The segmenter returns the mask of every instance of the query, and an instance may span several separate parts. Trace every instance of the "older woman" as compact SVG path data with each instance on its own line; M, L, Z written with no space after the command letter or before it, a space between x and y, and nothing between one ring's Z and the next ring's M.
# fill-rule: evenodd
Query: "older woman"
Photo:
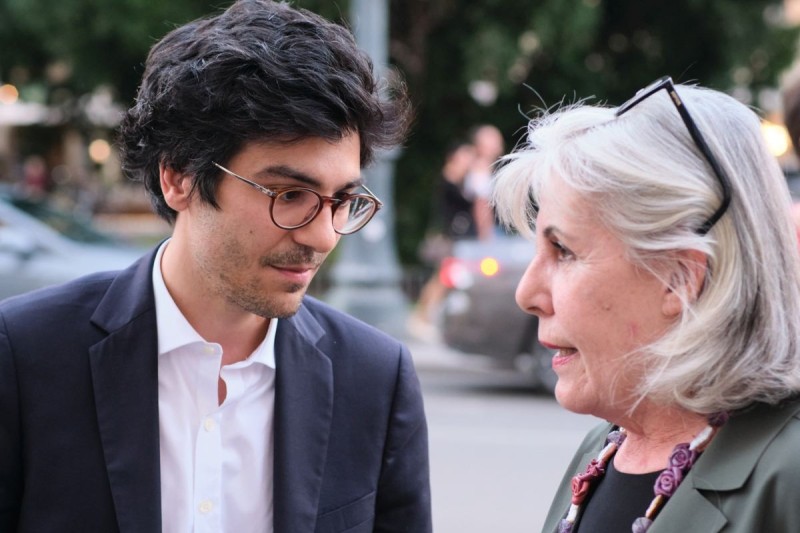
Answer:
M799 532L800 528L800 263L790 215L790 197L782 173L762 142L757 115L722 92L674 84L664 77L618 109L575 104L531 122L526 144L508 157L495 183L495 203L502 220L535 238L537 253L516 290L518 305L539 319L539 341L556 352L551 363L558 377L555 397L567 410L594 415L607 421L586 436L558 489L544 527L544 532Z

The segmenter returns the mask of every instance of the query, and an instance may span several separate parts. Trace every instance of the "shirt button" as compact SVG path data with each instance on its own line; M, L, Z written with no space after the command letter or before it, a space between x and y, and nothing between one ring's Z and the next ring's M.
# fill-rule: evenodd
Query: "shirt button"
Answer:
M199 509L200 513L205 514L210 513L213 509L213 502L209 500L203 500L199 505L198 509Z
M204 429L208 432L210 432L214 430L216 425L214 419L210 418L206 418L203 423L203 425Z
M216 351L214 346L209 345L205 345L204 350L205 353L210 354L214 354Z

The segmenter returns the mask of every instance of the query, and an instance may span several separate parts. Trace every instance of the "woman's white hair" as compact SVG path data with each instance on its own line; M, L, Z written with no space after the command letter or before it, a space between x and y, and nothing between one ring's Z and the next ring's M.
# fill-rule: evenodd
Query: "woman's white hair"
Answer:
M526 142L505 159L495 181L494 202L500 220L530 237L535 224L537 202L544 186L556 178L592 205L592 216L626 244L630 261L659 275L685 298L681 319L662 337L642 350L639 361L647 368L638 391L639 397L705 414L741 409L755 402L774 404L800 391L800 262L796 237L789 213L791 201L785 178L762 138L759 119L750 109L725 94L704 88L679 85L677 90L731 182L732 201L728 210L705 236L696 231L719 205L721 196L718 179L694 143L666 91L657 92L618 118L613 108L573 104L531 121ZM708 259L704 283L698 298L691 297L685 257L684 250L700 250Z

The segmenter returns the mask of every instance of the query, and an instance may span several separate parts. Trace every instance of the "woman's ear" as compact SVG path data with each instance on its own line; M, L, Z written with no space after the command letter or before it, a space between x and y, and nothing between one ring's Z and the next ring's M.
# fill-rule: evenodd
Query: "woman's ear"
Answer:
M707 255L699 250L683 250L678 252L674 264L674 269L669 276L669 284L665 288L662 312L667 316L673 317L679 315L684 309L686 304L696 301L702 291L707 271Z
M176 170L162 162L159 166L160 180L161 189L166 203L173 209L178 212L185 210L188 205L191 191L192 180L185 174Z

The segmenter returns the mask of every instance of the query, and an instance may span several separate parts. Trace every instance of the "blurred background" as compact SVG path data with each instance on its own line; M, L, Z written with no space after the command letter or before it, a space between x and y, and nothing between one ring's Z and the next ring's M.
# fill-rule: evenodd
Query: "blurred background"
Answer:
M552 399L548 355L536 352L535 322L520 314L513 304L513 287L533 249L516 243L501 250L455 248L446 269L425 260L420 250L437 213L437 189L448 146L482 123L498 127L508 152L521 139L528 117L540 109L585 98L616 105L661 75L722 90L754 108L764 120L764 134L792 184L799 167L783 123L780 85L795 64L800 36L800 0L337 0L296 0L291 3L352 27L382 72L404 77L416 108L416 123L406 144L379 163L376 178L389 207L368 229L346 241L315 282L312 292L408 341L415 355L425 391L430 421L436 530L445 532L534 531L541 526L551 495L572 452L592 420L563 412ZM132 104L149 47L173 27L227 7L227 0L0 0L0 297L71 277L91 268L125 266L137 253L168 235L169 228L151 214L145 191L122 176L114 144L114 133L122 112ZM430 276L440 277L447 294L432 331L406 328L406 318ZM376 286L389 296L375 301Z
M677 81L694 81L730 93L761 110L765 117L780 123L780 99L776 96L781 73L793 63L797 47L798 0L538 0L529 2L501 0L373 0L388 3L388 62L406 79L416 106L416 127L396 163L396 233L398 257L404 266L418 263L417 248L431 216L430 199L446 145L475 124L489 122L500 128L510 148L520 139L526 116L536 108L588 97L618 105L651 80L668 73ZM130 189L120 174L112 145L114 128L122 110L132 103L149 47L171 28L230 4L219 0L0 0L0 182L18 183L40 166L46 191L66 195L83 210L96 213L148 211L140 191ZM348 0L296 0L292 3L351 26L351 7Z

